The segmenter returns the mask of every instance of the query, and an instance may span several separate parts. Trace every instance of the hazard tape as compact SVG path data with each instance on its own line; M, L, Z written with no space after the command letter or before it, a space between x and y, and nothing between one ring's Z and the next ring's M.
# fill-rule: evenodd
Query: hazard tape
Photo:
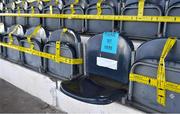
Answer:
M20 51L26 53L41 57L52 60L58 63L63 63L67 64L76 65L83 64L83 60L81 58L75 59L68 58L57 55L47 53L39 51L33 49L20 46L19 46L12 44L11 44L0 42L0 46L6 47L9 48Z
M160 60L157 72L157 79L153 78L150 78L150 76L146 76L132 73L131 72L129 80L133 82L135 82L143 84L154 87L158 88L157 89L157 102L163 106L166 106L166 90L172 91L178 93L180 93L180 84L176 84L171 82L167 82L166 80L165 67L165 59L167 56L169 52L172 48L176 42L176 38L168 38L164 47L162 54L160 58Z
M97 4L97 11L98 9L97 15L90 15L74 14L73 8L74 6L70 9L72 9L72 14L40 14L33 14L22 13L18 14L12 13L0 13L0 16L11 16L18 17L16 16L23 17L28 17L45 18L57 18L74 19L78 19L95 20L101 20L121 21L125 21L142 22L166 22L179 23L180 21L180 16L144 16L144 0L139 0L138 9L138 15L136 16L118 15L98 15L101 14L101 8L99 7L101 4L101 2L98 3L100 4ZM98 0L100 1L101 1L102 0Z

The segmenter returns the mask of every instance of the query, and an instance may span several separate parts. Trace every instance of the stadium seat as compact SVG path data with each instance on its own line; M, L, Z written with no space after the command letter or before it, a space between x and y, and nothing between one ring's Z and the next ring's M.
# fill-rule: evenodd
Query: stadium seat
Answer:
M80 5L83 9L86 8L86 7L88 4L89 3L88 0L78 0L78 5ZM67 6L72 4L76 1L74 0L63 0L64 4L64 6Z
M30 2L27 9L27 13L29 13L40 14L42 10L42 9L39 8L43 6L42 5L40 2L34 1L36 2ZM27 28L35 27L41 24L42 23L41 20L42 22L41 18L27 18Z
M7 28L10 27L15 24L15 17L12 17L7 16L3 17L3 21L7 32ZM3 12L8 13L14 13L15 5L15 4L16 3L12 2L8 4L7 3L4 10L6 10Z
M62 26L68 28L72 29L77 32L81 33L84 32L84 20L72 19L62 19ZM85 1L82 3L81 2L83 1L79 1L79 3L68 5L67 5L62 9L62 13L65 14L74 14L72 13L77 14L82 14L83 16L84 12L83 6L86 6L82 4L87 0L83 0ZM74 7L71 7L72 6Z
M52 32L53 31L61 28L61 19L57 19L47 18L43 18L43 26L45 29L46 30L49 32ZM60 14L61 13L60 8L59 8L57 3L52 1L53 2L49 2L43 9L43 13L48 14L52 13L55 14ZM52 10L51 12L51 8L52 6Z
M171 36L180 37L180 33L178 31L180 24L180 23L165 23L164 30L164 36L167 37ZM168 3L168 7L166 12L166 16L180 16L180 12L179 14L180 10L180 5L179 7L180 3L180 0L169 0Z
M22 46L27 48L31 48L31 44L33 44L33 48L34 50L43 51L43 47L45 43L47 40L46 34L44 29L41 26L38 30L36 29L38 27L31 27L33 28L29 28L26 32L25 35L26 39L22 40L20 42ZM41 72L42 68L43 68L42 63L43 65L43 58L41 58L41 57L26 53L22 53L21 57L22 61L25 66L37 71ZM35 32L37 30L37 32L36 35L31 37L31 43L30 41L29 43L27 38Z
M16 7L14 11L14 12L19 14L23 13L27 13L25 8L28 7L24 5L27 5L27 2L23 1L20 2L16 2ZM21 17L17 16L19 17L15 17L15 24L17 24L21 25L26 28L26 18L25 17Z
M50 37L49 38L49 42L46 43L44 47L44 52L51 53L55 54L56 45L56 41L60 41L61 43L61 53L60 55L64 57L71 58L82 58L82 46L80 36L75 33L71 30L67 29L68 30L64 32L65 29L60 29L51 33ZM82 65L73 65L62 63L57 63L51 60L47 59L45 59L44 62L44 71L45 69L46 73L52 75L50 76L54 76L57 78L65 80L69 80L74 78L80 75L82 75Z
M12 42L13 46L14 45L20 46L20 40L23 39L24 31L22 26L20 25L15 25L11 27L10 27L7 32L5 36L3 38L3 42L7 43L11 42L11 37L9 35L12 31L12 35L11 35L13 39ZM9 48L3 47L3 54L4 58L10 61L17 63L21 63L20 54L20 52L16 50Z
M115 27L114 26L114 21L110 21L94 20L85 20L85 31L90 34L102 33L103 32L114 31ZM115 9L110 4L106 2L102 2L100 7L102 11L102 13L100 14L105 15L115 15ZM98 13L97 4L93 4L89 5L86 9L85 14L88 15L96 15ZM99 26L94 26L97 25Z
M130 82L129 99L135 106L141 107L141 110L144 110L149 112L153 112L172 113L179 113L180 111L179 104L180 106L180 97L179 93L172 92L167 90L166 93L166 101L165 106L163 106L157 103L157 88L147 85L142 84L135 82ZM159 62L160 57L167 39L156 39L147 42L143 44L137 49L135 58L135 62L131 69L132 73L146 76L157 79L157 70ZM166 81L171 82L178 84L180 83L180 77L179 79L180 71L179 73L180 63L179 64L180 56L180 50L179 52L180 46L180 40L178 39L176 43L169 53L165 60L166 70Z
M120 10L121 4L121 0L104 0L105 2L111 4L111 7L112 5L115 9L115 14L119 14L121 9ZM88 0L88 4L90 5L91 4L95 4L99 1L97 0Z
M131 49L129 45L126 41L122 36L119 36L119 33L115 32L104 32L106 33L96 35L89 39L87 43L87 50L86 61L87 75L74 79L70 81L63 81L61 84L61 91L65 94L71 97L84 102L94 104L108 104L113 102L119 100L127 94L128 77L131 60Z
M139 22L133 22L121 21L120 28L120 33L124 35L130 39L141 40L147 40L159 37L161 37L161 23ZM160 0L156 1L158 0L152 1L154 0L146 0L145 2L144 15L153 16L162 16L163 14L163 10L165 2L163 2L164 4L160 3L162 2L159 3ZM125 0L125 6L122 10L122 15L138 15L138 0ZM166 0L162 0L160 1L164 1Z
M5 3L4 5L3 1L0 1L0 13L3 13L5 8ZM1 15L0 20L0 22L3 23L3 17Z

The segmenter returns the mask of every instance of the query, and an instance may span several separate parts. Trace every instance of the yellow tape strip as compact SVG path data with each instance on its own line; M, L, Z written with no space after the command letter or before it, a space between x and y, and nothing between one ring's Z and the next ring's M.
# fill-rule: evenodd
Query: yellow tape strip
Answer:
M59 63L63 63L67 64L76 65L83 64L83 60L81 58L75 59L74 59L58 56L57 58L56 55L43 52L28 48L15 45L5 43L1 42L0 41L0 46L2 46L13 49L26 53L41 57L49 59L55 61Z
M38 32L41 28L41 25L39 25L39 27L38 25L30 35L26 36L27 38L28 43L30 44L30 48L33 49L34 47L34 45L32 41L31 40L32 37L35 37Z
M180 23L180 16L127 16L123 15L125 16L109 15L90 15L74 14L75 15L69 14L51 14L53 15L45 14L30 14L22 13L18 15L19 14L13 13L0 13L0 16L4 16L15 17L19 16L20 17L28 17L45 18L63 18L70 19L68 18L75 19L81 19L85 20L83 19L94 20L105 20L109 21L107 20L120 21L124 21L141 22L165 22Z
M152 86L157 88L157 102L163 106L167 105L166 104L166 90L172 91L174 92L178 92L179 94L180 90L180 85L169 82L166 82L165 65L165 59L172 48L175 44L176 42L176 38L168 38L165 45L162 53L161 56L158 68L157 75L157 79L150 78L147 76L145 76L137 74L131 73L130 76L130 81L133 81L147 85Z
M165 71L165 59L172 48L176 42L176 38L168 38L163 50L160 60L158 68L157 77L158 82L157 89L157 102L162 105L165 106L166 102L166 94L165 85L166 79L165 74L166 76Z
M146 85L153 86L151 87L156 87L157 89L157 81L158 83L157 79L153 78L151 78L148 76L138 74L130 73L130 78L129 76L130 81L140 83ZM175 92L176 93L180 93L180 84L176 84L171 82L167 82L166 80L165 85L165 89L169 91Z
M34 14L35 12L34 8L35 7L31 6L31 13Z
M139 0L138 9L138 16L143 16L144 14L144 8L145 0Z
M97 15L101 15L102 14L102 10L101 5L103 1L104 0L98 0L96 7L97 7Z
M18 12L19 15L21 13L19 5L17 8Z
M12 44L14 39L13 38L12 34L16 32L19 26L20 25L16 25L12 31L8 34L9 40L10 38L9 44Z
M50 12L50 14L53 14L53 6L51 5L49 6Z
M79 2L79 0L75 0L74 3L73 2L70 6L71 11L71 15L76 13L75 8L74 10L74 5L78 4Z

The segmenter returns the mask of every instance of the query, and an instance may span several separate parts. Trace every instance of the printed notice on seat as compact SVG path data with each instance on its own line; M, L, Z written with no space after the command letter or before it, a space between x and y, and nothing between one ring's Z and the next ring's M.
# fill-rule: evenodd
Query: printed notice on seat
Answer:
M97 66L103 67L115 70L117 70L117 66L118 62L114 60L101 57L97 57Z
M112 54L116 54L117 52L118 43L119 41L118 42L119 38L119 33L117 32L104 32L103 35L101 46L101 52L104 52Z

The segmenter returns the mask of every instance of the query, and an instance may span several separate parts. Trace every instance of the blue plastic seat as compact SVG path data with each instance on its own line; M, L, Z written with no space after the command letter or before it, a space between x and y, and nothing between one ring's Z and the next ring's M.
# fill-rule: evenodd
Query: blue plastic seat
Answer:
M77 32L82 33L84 32L84 20L76 19L62 19L62 26L73 30ZM86 1L86 0L83 1L85 2L81 1L77 4L73 6L75 7L74 8L75 14L79 14L84 15L84 8L82 7L85 7ZM62 10L62 14L72 14L71 7L71 5L66 5Z
M63 33L63 29L58 29L60 30L53 31L50 36L49 38L49 42L46 43L43 50L45 51L43 52L51 53L55 54L56 45L56 41L60 41L61 43L61 52L60 56L66 57L69 58L82 58L82 46L80 36L76 34L76 33L71 30L68 29L65 33ZM83 65L73 65L62 63L58 63L48 59L44 59L44 69L48 75L49 74L57 78L65 80L69 80L81 75L82 75L83 71L82 70Z
M3 16L3 21L6 29L6 31L8 27L10 27L15 24L15 17L13 17L5 16L4 18ZM7 3L5 8L4 11L6 13L14 13L15 4L16 3L12 2L8 4Z
M40 14L42 11L42 9L38 8L41 6L42 8L42 4L39 2L36 1L34 2L29 3L27 10L27 14L28 12L30 14L34 12L36 14ZM42 24L42 18L34 18L28 17L27 20L27 26L26 24L27 28L35 27L41 24Z
M33 69L33 70L41 72L43 67L43 58L41 57L26 53L22 52L21 57L21 58L23 65L24 65L29 68ZM47 41L46 33L45 32L44 28L40 27L42 28L37 32L36 36L34 36L31 38L31 42L32 42L34 46L34 50L41 51L43 51L43 47L44 45ZM27 39L27 36L33 33L35 29L35 27L31 27L33 28L29 28L26 32L24 36L26 38L20 41L21 46L28 48L30 48L30 44Z
M104 0L105 2L111 4L111 7L112 5L115 9L115 14L119 14L121 9L121 0ZM97 0L88 0L88 4L90 5L91 4L95 4L99 1Z
M166 106L163 106L157 103L157 89L154 87L134 82L131 82L129 88L130 88L129 99L131 100L132 104L136 106L141 107L141 109L149 112L153 112L172 113L179 113L180 111L179 104L180 106L180 94L170 91L166 91ZM141 75L148 76L151 78L157 78L157 69L159 64L159 60L161 56L162 52L163 49L166 42L166 39L155 39L157 40L152 40L147 42L143 44L137 49L135 58L135 62L131 69L131 72L137 74ZM180 40L177 40L176 44L174 46L169 53L165 60L166 64L166 81L171 82L178 84L180 83L180 76L179 78L180 72L180 50L179 52L180 46Z
M17 63L21 63L20 52L20 51L9 48L3 47L3 54L4 58L10 61ZM23 27L20 25L19 25L15 32L12 34L13 41L12 44L15 45L20 46L20 39L21 41L24 37L23 38L24 32ZM13 31L16 27L15 25L11 27L10 27L8 31L6 32L6 36L4 33L3 42L8 43L10 40L10 36L9 38L8 34Z
M178 31L180 24L180 23L165 23L164 30L164 36L167 37L171 36L180 37L180 33ZM168 5L168 9L167 7L166 14L164 15L169 16L180 16L180 8L179 4L180 6L180 1L178 0L169 0Z
M57 30L61 28L61 19L46 18L43 18L43 27L44 27L46 31L51 32ZM50 6L52 6L52 13L55 14L60 14L61 13L60 9L56 3L54 2L49 2L43 9L43 13L48 14L50 14Z
M28 4L25 2L19 1L21 2L16 3L16 7L14 11L15 13L19 13L19 14L23 13L27 13L25 7L27 6L24 6ZM26 19L27 18L18 16L16 17L15 18L15 23L23 26L24 27L26 27L27 21L26 23Z
M120 32L124 35L130 39L134 39L147 40L159 37L161 37L161 23L143 22L135 22L121 21L120 28ZM164 11L163 11L165 4L165 0L147 0L145 1L144 14L146 16L162 16ZM138 14L138 0L125 0L125 6L122 10L122 15L133 15L137 16Z
M86 33L93 34L101 33L103 32L114 31L115 29L115 22L113 21L96 20L95 20L85 20L85 29ZM103 2L101 5L102 13L100 14L105 15L115 15L115 8L110 4L106 2ZM85 14L88 15L96 15L98 11L97 8L97 4L93 4L89 5L86 9ZM99 26L96 26L97 25Z
M61 91L67 95L78 100L89 103L94 104L108 104L119 100L127 94L128 75L131 61L131 50L130 46L124 38L117 33L102 33L104 34L99 34L94 36L88 40L87 45L86 65L87 69L87 75L79 78L74 79L70 81L63 81L61 84ZM110 34L114 34L112 39L108 39ZM109 46L105 43L109 42L111 46ZM112 50L108 48L112 46ZM111 45L112 41L114 43ZM113 39L114 37L115 41ZM101 43L104 42L104 44ZM107 36L105 35L108 34Z

